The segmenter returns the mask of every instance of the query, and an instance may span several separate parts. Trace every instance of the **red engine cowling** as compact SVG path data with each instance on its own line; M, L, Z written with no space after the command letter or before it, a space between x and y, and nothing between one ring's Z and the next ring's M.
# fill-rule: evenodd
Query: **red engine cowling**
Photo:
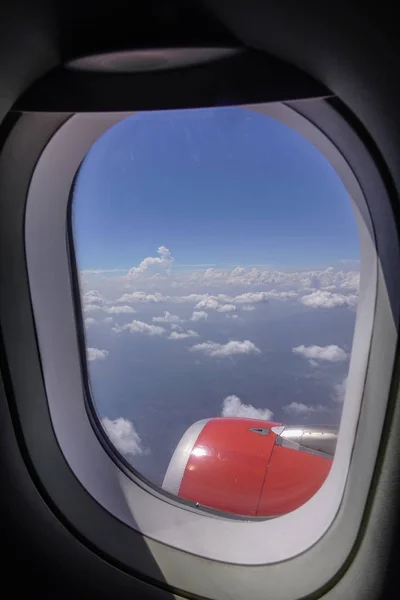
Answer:
M215 418L197 422L188 429L179 443L172 457L163 482L164 489L181 497L204 506L230 513L246 516L275 516L289 512L299 507L312 497L321 486L329 473L337 439L337 429L332 427L286 427L279 423L241 418Z

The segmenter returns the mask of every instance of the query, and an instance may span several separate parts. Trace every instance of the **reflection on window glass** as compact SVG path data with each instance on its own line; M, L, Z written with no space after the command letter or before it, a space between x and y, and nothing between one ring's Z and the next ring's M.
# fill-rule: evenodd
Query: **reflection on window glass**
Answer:
M134 114L111 128L92 146L79 171L73 195L72 220L85 330L90 387L94 406L112 443L142 476L166 490L201 506L247 516L275 516L292 510L308 500L322 484L332 464L345 390L357 307L359 280L359 242L351 201L333 168L311 143L280 122L248 109L220 108Z

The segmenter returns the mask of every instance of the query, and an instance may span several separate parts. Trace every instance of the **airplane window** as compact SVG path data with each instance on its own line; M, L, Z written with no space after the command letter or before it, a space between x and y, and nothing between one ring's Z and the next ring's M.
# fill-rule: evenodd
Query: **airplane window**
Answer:
M113 126L91 147L78 172L72 196L72 233L79 278L90 392L94 410L112 444L141 477L196 506L248 517L275 517L291 511L305 503L321 487L332 465L343 404L357 308L360 264L359 238L351 201L334 168L308 140L278 121L247 108L216 108L137 113Z

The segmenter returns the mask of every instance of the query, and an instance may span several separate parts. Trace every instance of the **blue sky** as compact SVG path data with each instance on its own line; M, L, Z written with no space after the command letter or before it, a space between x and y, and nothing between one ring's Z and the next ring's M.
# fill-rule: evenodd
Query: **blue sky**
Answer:
M94 145L83 162L76 183L73 208L74 230L80 269L128 268L154 253L161 244L172 250L176 266L209 265L226 266L262 264L280 267L312 267L331 264L341 259L357 259L359 251L355 220L349 199L342 183L327 160L304 138L283 124L252 111L236 108L210 109L140 113L124 120L106 132Z

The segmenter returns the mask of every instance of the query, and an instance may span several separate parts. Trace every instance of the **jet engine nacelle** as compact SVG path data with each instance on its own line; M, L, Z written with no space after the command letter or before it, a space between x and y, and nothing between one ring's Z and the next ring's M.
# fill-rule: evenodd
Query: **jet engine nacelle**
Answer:
M170 461L162 487L173 494L200 505L229 513L247 516L277 516L294 510L309 500L321 486L329 473L336 445L337 427L301 427L285 426L279 423L242 418L214 418L197 422L188 429L180 441Z

